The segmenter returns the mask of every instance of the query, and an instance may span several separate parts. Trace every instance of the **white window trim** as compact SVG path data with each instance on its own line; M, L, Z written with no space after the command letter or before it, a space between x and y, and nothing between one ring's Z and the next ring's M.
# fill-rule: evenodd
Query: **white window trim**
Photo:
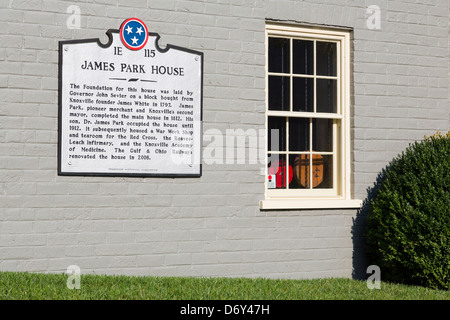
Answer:
M362 200L343 199L332 199L322 198L318 199L296 198L278 198L276 199L269 199L261 200L259 205L261 210L288 209L354 209L362 207Z
M342 133L340 148L342 162L341 162L339 175L340 175L338 190L339 196L307 197L291 197L273 196L273 190L267 189L267 181L265 178L265 199L260 201L260 209L327 209L350 208L360 208L362 204L362 200L352 199L351 194L351 157L350 150L351 146L350 129L350 32L324 28L313 28L298 26L290 26L280 23L267 23L265 36L266 60L268 52L268 41L269 35L308 38L339 41L342 50L338 54L339 58L341 85L341 113L334 114L336 119L341 119ZM266 62L266 97L268 88L268 67ZM270 111L271 116L275 115L276 111ZM266 115L268 114L267 101L266 99ZM267 149L268 138L266 135L266 151ZM286 112L282 112L279 116L285 116ZM323 117L331 118L328 114ZM314 117L319 117L315 113ZM304 116L310 116L305 113ZM268 125L266 122L266 129Z

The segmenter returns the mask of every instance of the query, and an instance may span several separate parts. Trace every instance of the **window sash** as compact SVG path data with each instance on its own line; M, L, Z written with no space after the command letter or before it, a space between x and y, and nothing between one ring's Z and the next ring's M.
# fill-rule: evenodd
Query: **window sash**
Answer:
M289 111L273 110L268 110L268 96L266 99L266 121L271 116L292 118L329 119L333 120L333 150L328 152L312 151L312 144L310 140L310 151L289 151L289 120L286 124L286 151L271 151L267 148L266 154L284 154L286 158L286 173L289 167L289 155L306 154L310 155L310 176L311 180L313 167L311 163L313 154L328 155L333 155L333 187L328 189L313 189L311 182L308 189L289 189L288 182L285 189L269 189L266 182L266 198L287 198L310 197L344 198L349 199L349 132L348 128L349 110L349 90L348 83L349 77L348 73L349 69L348 55L349 45L348 32L291 27L276 25L268 25L266 29L266 65L268 69L268 38L288 38L290 42L289 67L289 72L266 72L266 94L268 95L268 82L269 76L278 76L289 77L290 88ZM314 112L293 111L293 81L295 77L314 79ZM293 73L293 39L314 41L313 52L313 74L303 74ZM337 81L337 100L336 113L327 113L317 112L317 88L316 79L331 79ZM317 41L336 42L336 76L317 75L316 56ZM312 141L312 131L309 137ZM265 127L268 128L268 122Z
M313 79L314 83L313 87L314 89L313 95L314 99L313 106L314 114L323 114L342 115L341 101L342 97L341 88L342 90L341 77L341 41L326 41L326 39L322 39L323 41L336 43L336 76L317 75L317 60L316 53L317 39L309 39L309 41L313 41L313 74L298 74L293 72L293 40L296 39L305 40L305 38L292 36L288 37L279 37L277 38L289 39L290 43L289 64L289 72L284 73L282 72L266 72L266 78L267 80L270 76L289 77L289 91L290 95L289 100L289 111L284 110L280 112L291 112L302 113L305 111L293 111L293 78L304 78ZM336 80L337 82L336 113L329 113L317 112L317 79ZM267 71L268 69L268 57L269 53L267 47L266 52L266 59ZM269 38L275 38L269 32L266 36L266 41L267 43ZM279 111L277 110L269 110L268 105L266 109L269 112ZM266 79L266 88L268 89L269 85Z
M339 114L329 113L315 113L311 112L293 111L283 111L271 110L267 110L267 116L287 117L300 118L307 118L328 119L344 119L343 115Z
M313 121L309 121L309 150L305 151L293 151L289 150L289 121L286 121L285 137L286 145L286 151L272 151L266 150L267 154L276 155L285 155L284 177L286 186L285 188L267 189L271 196L284 196L297 194L297 196L308 193L318 195L326 194L326 196L337 195L339 186L338 182L340 177L339 168L341 151L339 147L340 145L339 141L340 133L339 134L340 125L339 121L334 120L332 126L332 151L313 151ZM309 155L308 163L309 161L309 187L304 189L291 189L287 180L288 172L291 165L290 162L289 155ZM311 182L313 175L313 155L332 156L332 182L333 184L331 188L314 188Z

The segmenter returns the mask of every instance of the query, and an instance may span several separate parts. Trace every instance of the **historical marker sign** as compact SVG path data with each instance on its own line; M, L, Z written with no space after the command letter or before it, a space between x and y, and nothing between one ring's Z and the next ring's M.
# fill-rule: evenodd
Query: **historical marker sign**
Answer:
M149 32L142 20L131 18L122 23L120 30L108 30L109 41L105 46L97 39L59 41L59 166L58 171L60 175L145 176L201 176L201 163L202 80L203 53L171 45L162 50L158 45L159 34Z

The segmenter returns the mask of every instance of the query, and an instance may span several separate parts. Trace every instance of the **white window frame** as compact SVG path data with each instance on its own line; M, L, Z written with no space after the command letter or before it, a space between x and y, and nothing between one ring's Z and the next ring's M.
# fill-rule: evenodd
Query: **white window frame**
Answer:
M282 23L267 23L265 36L266 58L266 128L268 128L268 117L272 116L333 119L333 151L328 153L333 155L333 189L304 190L300 189L283 190L268 189L267 178L265 178L265 199L260 201L260 209L298 209L341 208L360 208L362 200L351 199L351 166L350 149L351 145L350 132L350 32L346 30L287 25ZM335 78L338 83L337 102L338 100L337 113L318 113L291 111L280 111L268 110L268 41L269 37L280 37L335 42L337 46L337 74ZM290 73L279 74L292 77L292 62ZM266 135L266 165L267 163L267 150L268 138ZM322 78L314 73L313 78ZM328 76L323 78L329 79L334 77ZM273 72L269 75L278 75ZM319 152L323 154L328 152Z

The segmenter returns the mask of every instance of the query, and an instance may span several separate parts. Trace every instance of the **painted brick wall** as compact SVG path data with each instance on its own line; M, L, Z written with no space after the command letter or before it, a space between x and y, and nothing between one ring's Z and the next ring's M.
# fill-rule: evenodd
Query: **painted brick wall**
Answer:
M105 30L118 28L127 17L141 18L152 32L160 33L162 44L170 43L204 52L204 130L217 129L224 133L226 129L263 129L265 101L264 34L266 19L353 27L352 140L354 198L364 199L382 168L412 141L449 128L449 4L447 0L360 1L340 0L331 2L318 0L293 1L245 0L197 1L145 0L85 1L11 0L0 3L0 269L40 272L64 272L69 265L78 265L83 273L112 274L277 277L294 278L361 275L365 272L361 238L364 210L318 210L260 211L257 204L264 196L264 178L260 173L261 164L216 164L203 166L203 177L196 179L69 177L57 175L57 86L58 40L97 38L107 41ZM381 10L381 29L368 30L366 7L377 4ZM68 9L72 4L78 6L81 13L80 29L67 29Z

